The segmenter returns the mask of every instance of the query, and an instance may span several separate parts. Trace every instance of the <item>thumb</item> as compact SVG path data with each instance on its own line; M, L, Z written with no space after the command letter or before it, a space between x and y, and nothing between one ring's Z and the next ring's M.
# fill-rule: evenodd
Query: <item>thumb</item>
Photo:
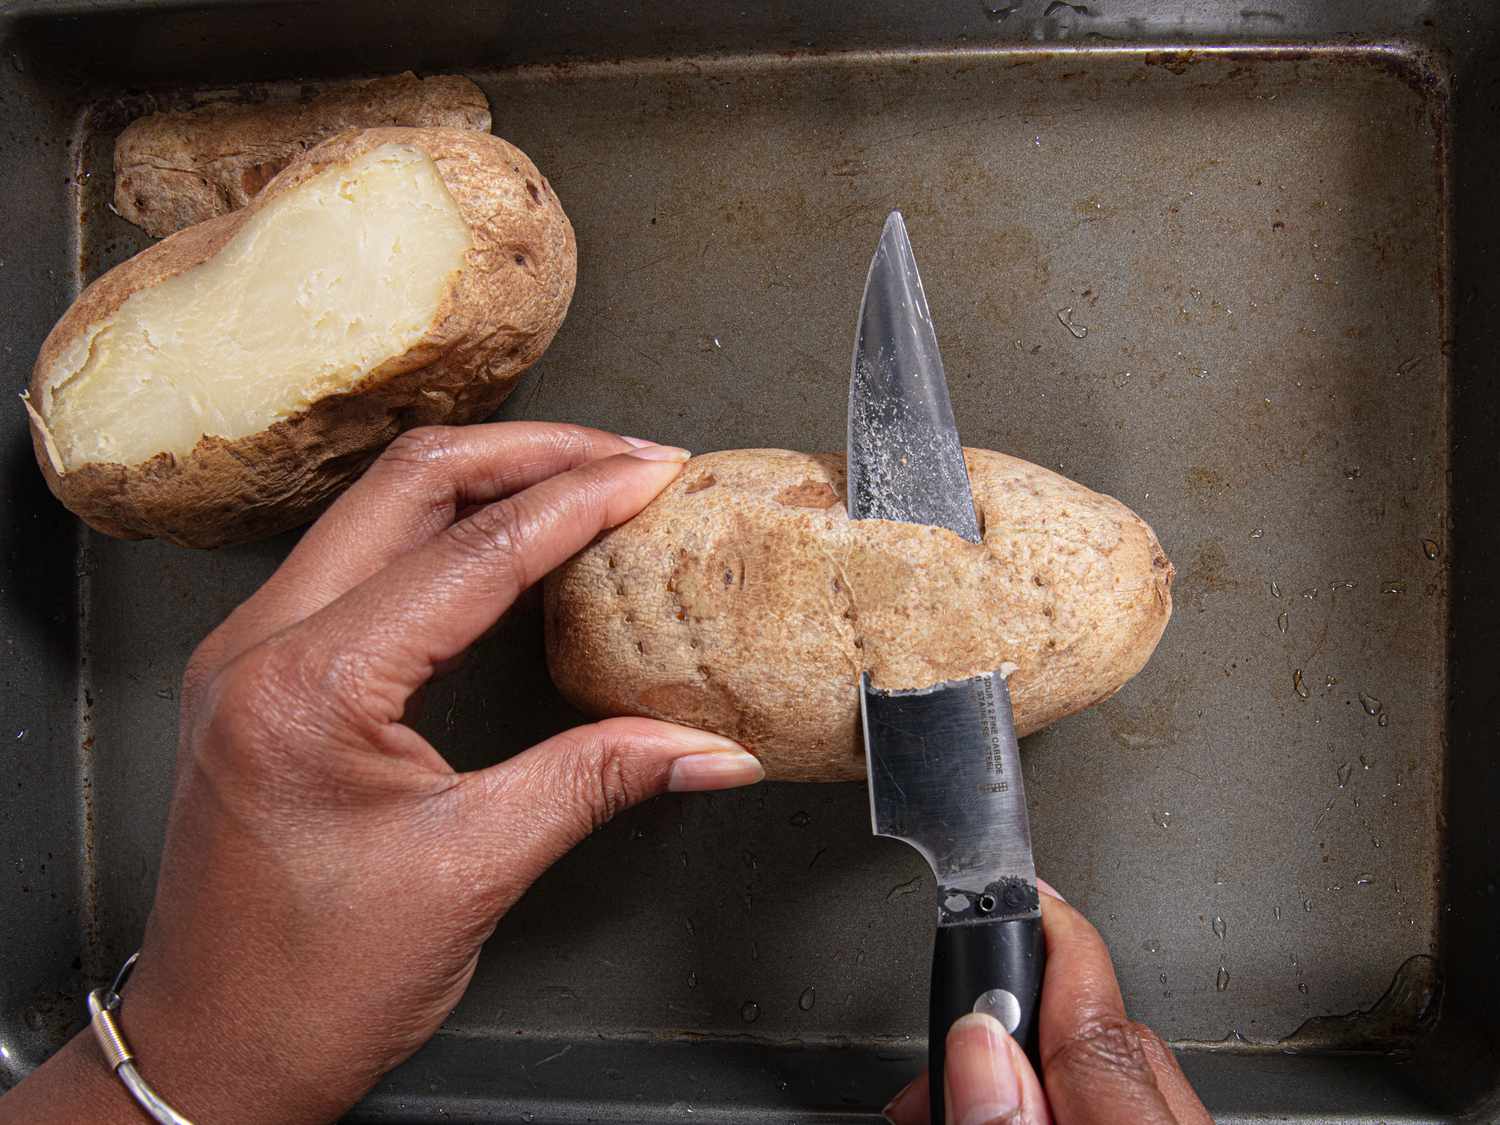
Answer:
M956 1021L947 1036L944 1075L945 1102L949 1119L962 1125L1045 1125L1052 1119L1039 1080L1021 1048L999 1021L987 1015L972 1013Z
M466 834L482 848L501 911L509 907L556 859L623 810L659 793L727 789L756 783L765 776L760 761L736 743L722 736L646 718L614 718L566 731L502 763L463 777L462 817Z
M1053 1119L1037 1075L1019 1045L998 1021L987 1015L969 1014L956 1021L946 1037L946 1063L943 1081L946 1120L957 1125L1051 1125ZM929 1125L929 1075L923 1072L885 1107L884 1118L895 1125Z

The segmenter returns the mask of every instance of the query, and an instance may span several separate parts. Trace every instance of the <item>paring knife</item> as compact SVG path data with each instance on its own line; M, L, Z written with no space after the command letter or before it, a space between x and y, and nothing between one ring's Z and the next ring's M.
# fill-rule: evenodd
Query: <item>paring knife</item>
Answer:
M952 1023L971 1010L999 1019L1036 1061L1036 1014L1044 963L1038 892L1009 688L1000 670L916 690L888 692L871 687L868 671L861 678L862 714L873 832L909 843L926 858L936 875L938 908L930 997L929 1048L933 1124L944 1122L943 1042ZM869 270L855 339L848 420L848 510L851 519L883 519L945 527L972 543L982 541L931 317L902 216L898 210L889 215Z

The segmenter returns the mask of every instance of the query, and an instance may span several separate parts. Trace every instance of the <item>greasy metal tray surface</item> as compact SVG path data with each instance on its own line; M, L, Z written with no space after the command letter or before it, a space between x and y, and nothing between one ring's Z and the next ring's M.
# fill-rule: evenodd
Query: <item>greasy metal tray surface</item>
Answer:
M1024 743L1039 868L1096 921L1113 948L1131 1011L1170 1038L1220 1120L1488 1120L1495 1084L1493 848L1488 838L1495 603L1483 570L1494 518L1483 504L1493 464L1491 143L1493 19L1460 5L1186 6L1166 25L1145 6L979 5L927 17L787 10L767 21L706 6L593 9L525 14L479 3L435 14L405 4L28 4L0 13L0 295L6 387L22 388L38 341L81 284L145 243L108 209L112 136L133 114L210 97L293 98L311 81L411 67L462 69L486 88L498 133L522 146L549 176L577 228L581 273L572 313L553 347L505 406L504 417L573 419L693 447L841 448L850 332L869 250L888 207L904 208L922 262L964 440L1029 458L1124 500L1152 522L1178 567L1176 614L1151 665L1117 697ZM435 1041L356 1111L356 1120L863 1121L922 1062L931 888L915 854L870 836L861 787L769 785L748 792L659 801L626 815L557 866L498 928L466 998ZM80 1023L81 995L138 941L153 883L175 745L176 682L193 644L275 567L293 538L208 554L97 537L56 507L35 472L20 410L4 416L0 603L0 1085L14 1082ZM461 769L494 760L576 721L546 681L535 603L526 603L430 696L424 730Z

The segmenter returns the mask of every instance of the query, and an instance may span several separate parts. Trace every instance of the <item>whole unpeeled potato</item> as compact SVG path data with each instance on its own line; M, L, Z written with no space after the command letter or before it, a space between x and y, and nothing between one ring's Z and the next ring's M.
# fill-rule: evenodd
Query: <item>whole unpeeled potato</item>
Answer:
M693 458L676 482L636 518L604 536L547 579L545 594L548 662L553 679L566 698L593 715L646 714L734 737L761 758L770 778L822 781L860 778L864 773L857 684L865 670L879 689L915 688L1014 665L1009 678L1018 733L1023 735L1109 697L1146 664L1170 617L1173 569L1151 529L1123 504L1037 466L993 451L965 450L983 541L973 545L945 529L882 521L850 521L846 513L844 456L737 449Z
M308 151L275 177L246 208L185 229L119 265L85 289L43 342L26 397L37 457L51 489L64 504L101 532L125 538L158 537L189 546L210 547L261 537L307 521L353 480L394 436L416 425L478 421L493 412L553 338L568 309L576 275L576 247L571 225L546 179L522 152L497 137L471 130L383 128L344 133Z

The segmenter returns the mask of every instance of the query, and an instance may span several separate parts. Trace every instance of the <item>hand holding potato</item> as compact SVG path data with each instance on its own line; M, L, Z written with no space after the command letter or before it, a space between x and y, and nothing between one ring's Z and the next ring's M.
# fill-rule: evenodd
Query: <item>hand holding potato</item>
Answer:
M664 790L716 789L751 783L763 776L757 761L727 739L648 719L617 719L573 730L488 769L459 775L402 718L414 691L485 632L521 592L600 533L632 516L676 476L687 453L576 427L517 423L414 430L397 441L312 529L271 579L200 645L185 674L178 773L159 885L138 968L126 990L120 1018L145 1076L170 1103L197 1121L331 1121L431 1036L465 991L482 945L506 910L555 859L622 808ZM135 1121L137 1112L85 1031L0 1104L0 1121Z

